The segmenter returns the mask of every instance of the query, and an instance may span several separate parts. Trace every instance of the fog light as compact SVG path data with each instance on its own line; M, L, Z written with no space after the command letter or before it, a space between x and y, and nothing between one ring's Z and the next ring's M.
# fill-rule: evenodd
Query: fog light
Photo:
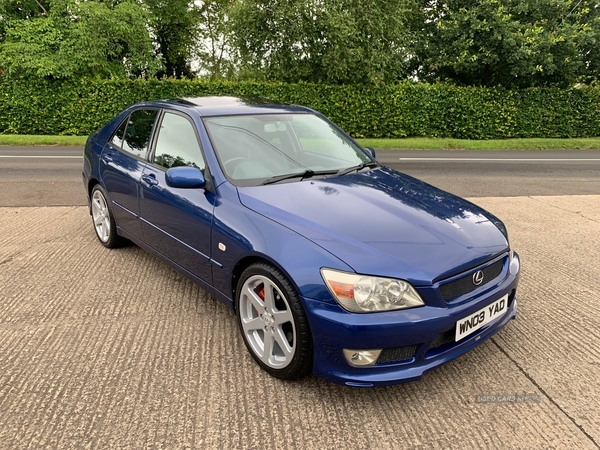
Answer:
M381 353L383 349L359 350L347 349L343 349L344 356L349 364L353 366L370 366L375 364Z

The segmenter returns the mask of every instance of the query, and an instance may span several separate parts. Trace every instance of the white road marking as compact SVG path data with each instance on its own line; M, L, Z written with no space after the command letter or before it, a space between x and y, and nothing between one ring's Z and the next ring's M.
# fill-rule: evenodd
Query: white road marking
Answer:
M564 158L563 159L559 158L517 158L513 159L505 158L399 158L400 161L442 161L461 162L465 161L502 162L574 162L583 162L600 161L600 158L587 159L571 158L570 159Z
M56 156L42 155L37 156L35 155L0 155L0 158L27 158L34 159L38 158L47 159L83 159L83 155L79 156L75 156L57 155Z

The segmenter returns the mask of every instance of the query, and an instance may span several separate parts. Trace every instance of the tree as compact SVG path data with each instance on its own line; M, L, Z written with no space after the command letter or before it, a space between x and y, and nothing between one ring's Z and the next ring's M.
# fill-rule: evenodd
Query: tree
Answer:
M20 10L23 17L9 16L5 23L5 39L0 45L0 68L11 75L25 77L47 77L56 79L95 75L102 76L129 76L152 75L160 68L160 63L156 60L147 25L147 14L140 4L133 0L99 2L70 0L50 0L45 4L35 0L38 9Z
M192 78L190 63L194 45L194 31L198 17L192 11L194 2L190 0L145 0L150 12L150 21L154 34L160 57L165 68L156 75L180 78Z
M583 24L587 24L587 31L582 37L580 45L580 52L582 56L584 70L583 74L579 77L579 81L588 84L600 84L600 4L597 2L587 2L583 6L579 6L574 10L579 17L579 22Z
M22 20L29 19L40 16L46 16L49 8L48 0L4 0L0 2L0 43L4 41L6 34L6 25L9 20Z
M195 43L196 47L194 54L200 65L200 73L207 73L210 78L233 77L235 70L235 52L232 46L231 22L229 16L230 11L235 4L235 0L206 0L196 3L194 11L197 17L196 39Z
M252 76L291 82L302 81L333 83L375 83L396 81L406 76L408 34L404 20L407 0L239 0L232 11L234 43L242 60L242 69Z
M416 38L413 68L418 78L426 80L448 80L464 85L501 86L570 86L598 64L598 49L600 27L598 23L598 6L596 0L451 0L444 2L433 0L419 0L419 7L415 19L411 21Z

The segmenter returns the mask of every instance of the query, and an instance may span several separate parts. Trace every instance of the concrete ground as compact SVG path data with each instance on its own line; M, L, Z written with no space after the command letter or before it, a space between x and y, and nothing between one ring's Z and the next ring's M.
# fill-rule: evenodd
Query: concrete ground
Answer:
M239 335L234 316L223 305L136 246L108 251L97 242L86 207L0 207L0 449L74 448L226 448L275 449L294 448L327 449L466 448L600 448L600 196L479 198L474 201L506 221L513 246L521 254L522 272L517 319L474 351L426 375L420 382L386 388L360 389L334 385L311 376L298 382L282 382L268 376L251 360ZM481 402L499 394L501 402Z

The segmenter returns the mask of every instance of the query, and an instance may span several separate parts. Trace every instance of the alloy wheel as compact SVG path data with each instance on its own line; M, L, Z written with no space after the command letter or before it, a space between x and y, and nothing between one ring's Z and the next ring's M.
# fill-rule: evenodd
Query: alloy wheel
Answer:
M240 294L239 313L242 331L249 346L259 360L269 367L275 369L281 369L289 365L293 358L296 350L296 333L293 316L287 298L275 283L264 275L253 275L244 282Z
M105 244L110 238L111 227L110 218L110 212L105 198L100 190L95 190L92 197L92 214L95 230L100 240Z

